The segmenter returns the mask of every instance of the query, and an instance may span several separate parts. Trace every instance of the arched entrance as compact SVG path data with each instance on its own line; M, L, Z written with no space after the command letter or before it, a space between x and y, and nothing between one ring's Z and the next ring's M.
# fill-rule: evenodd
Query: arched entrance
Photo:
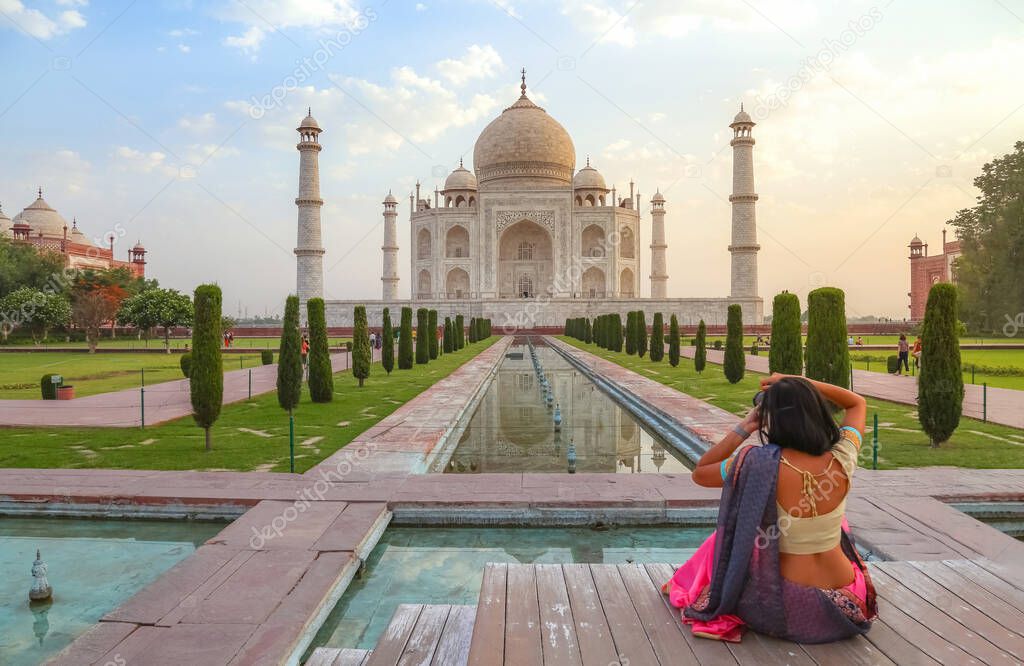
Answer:
M429 270L424 269L419 272L417 282L417 298L432 298L431 287L431 278Z
M468 274L463 268L454 268L446 275L446 284L445 291L448 298L467 298L470 290L470 279Z
M625 297L635 297L634 272L629 268L624 268L620 274L620 281L619 288L620 296Z
M429 231L425 227L418 232L417 239L417 259L430 259L432 250L431 235Z
M603 298L605 295L605 274L600 268L592 266L585 271L582 275L582 294L584 298Z
M465 227L459 225L455 225L446 233L446 256L449 258L461 258L469 256L469 234Z
M533 221L523 220L508 227L502 234L499 241L499 297L504 298L531 298L548 292L553 278L553 251L551 237L547 231Z
M596 224L592 224L583 229L582 234L582 255L585 257L600 257L605 256L605 234L603 228Z

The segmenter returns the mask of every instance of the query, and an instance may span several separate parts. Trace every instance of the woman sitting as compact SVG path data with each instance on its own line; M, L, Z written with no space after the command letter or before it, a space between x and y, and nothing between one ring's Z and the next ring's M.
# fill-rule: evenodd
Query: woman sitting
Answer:
M760 402L737 427L701 457L692 479L702 486L723 488L716 531L662 588L698 637L739 642L746 625L764 634L805 643L828 642L866 633L877 613L874 592L868 571L855 548L845 520L845 505L856 464L866 417L865 399L844 388L799 377L775 374L762 380ZM836 425L829 402L845 410L842 427ZM760 446L744 442L756 429Z

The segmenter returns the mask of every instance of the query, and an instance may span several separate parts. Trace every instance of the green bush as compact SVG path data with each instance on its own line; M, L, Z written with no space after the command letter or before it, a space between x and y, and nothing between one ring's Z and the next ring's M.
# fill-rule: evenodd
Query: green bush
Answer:
M354 316L352 366L352 375L358 379L358 385L361 389L364 385L364 380L369 377L372 358L372 351L370 346L368 325L365 306L355 306L354 311Z
M459 350L465 347L465 326L463 314L457 314L455 321L455 334L456 350Z
M298 404L301 396L303 369L301 354L301 335L299 325L299 300L297 296L289 296L286 300L284 318L282 322L282 332L279 350L277 380L276 384L278 403L281 408L291 413Z
M53 383L53 377L60 377L60 375L55 373L49 373L43 375L40 381L41 392L43 400L56 400L57 396L57 389L60 384Z
M958 297L957 286L940 282L931 288L926 306L922 329L922 348L918 381L918 415L923 430L929 435L933 448L949 440L958 426L961 417L964 392L959 343Z
M899 370L899 359L898 355L891 355L886 358L887 370L889 374L896 374Z
M268 365L273 364L274 360L274 352L271 350L261 350L261 361L263 365Z
M189 375L192 412L195 423L204 429L206 451L212 450L212 426L219 417L222 408L224 371L222 359L222 291L217 285L207 284L198 286L194 293L194 312L192 362Z
M417 364L427 364L429 361L428 319L428 310L420 307L417 311L417 328L415 350L415 359Z
M185 378L189 378L191 373L192 361L192 355L189 351L180 356L179 361L179 365L182 373Z
M742 310L740 304L733 304L728 307L727 334L723 368L727 380L734 385L743 379L745 372L745 358L743 345Z
M716 339L713 343L713 348L716 350L721 350L722 348L722 341L718 339Z
M769 373L777 372L785 374L801 375L803 371L803 358L800 303L797 295L786 292L782 292L774 297L773 304L771 330L771 343L769 351Z
M636 314L637 344L637 356L642 357L648 352L648 334L644 310L638 310Z
M437 332L438 328L438 312L432 309L428 311L428 322L427 326L429 334L428 346L429 358L432 360L438 358L440 349L439 348Z
M411 369L414 364L412 333L412 311L411 307L403 307L401 311L401 316L399 333L398 364L399 369Z
M450 317L445 317L443 335L443 351L446 355L455 351L453 343L454 342L453 325Z
M677 316L673 314L670 318L669 335L669 362L672 367L677 367L680 360L680 334Z
M637 335L636 312L631 310L627 315L625 341L625 350L628 355L635 355L637 351L638 333Z
M697 336L694 342L695 349L694 358L694 368L698 373L702 373L706 366L706 361L707 357L706 350L706 325L702 318L698 323ZM714 345L715 349L719 349L721 345L720 340L715 340Z
M312 298L307 301L307 318L309 329L308 384L311 400L316 403L326 403L333 401L333 371L330 356L325 313L325 304L323 298Z
M353 341L349 340L345 341L345 348L347 352L351 354L353 350Z
M381 362L384 370L388 375L394 368L395 359L394 356L394 333L389 308L384 308L382 314L381 353Z
M812 379L848 388L850 377L850 365L845 308L845 293L837 288L824 287L811 291L808 295L808 328L806 358L806 376Z
M660 312L654 314L650 344L650 352L649 357L651 361L660 362L664 356L664 325L663 316Z

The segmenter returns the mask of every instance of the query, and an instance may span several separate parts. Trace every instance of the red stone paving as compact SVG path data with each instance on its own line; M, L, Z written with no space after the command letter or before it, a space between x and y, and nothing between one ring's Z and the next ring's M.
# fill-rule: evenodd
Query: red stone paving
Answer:
M1017 428L1024 428L1024 391L992 387L985 389L980 385L964 384L963 415L979 419L986 415L988 421ZM916 376L898 375L855 369L853 373L853 390L865 396L916 406L917 402L917 385ZM746 355L746 367L752 371L768 373L768 357L766 353L758 356ZM707 349L707 361L722 365L725 351ZM693 358L695 347L681 348L681 356ZM987 398L982 394L987 392Z
M143 394L138 388L83 397L67 401L17 400L0 400L0 426L111 427L137 427L141 426ZM189 380L181 379L153 385L145 388L144 400L146 425L153 425L190 415L192 411L190 400ZM223 403L229 404L245 400L249 397L249 380L251 371L253 396L276 390L277 364L225 372ZM334 373L344 371L349 365L348 354L335 354L331 356ZM379 362L379 350L373 350L374 360Z
M67 664L103 664L119 655L130 664L282 664L300 648L315 629L312 622L329 610L332 588L346 585L365 555L368 537L389 520L392 512L467 510L639 509L666 513L686 507L716 507L719 491L696 486L687 474L490 474L468 475L415 474L439 438L458 418L469 395L480 388L504 353L508 340L496 344L411 401L305 475L214 472L168 472L93 470L0 470L0 501L16 501L29 505L98 503L109 507L162 506L171 509L229 505L253 508L77 639L52 663ZM885 558L925 560L989 558L1017 572L1024 566L1024 544L951 508L941 500L1024 500L1024 470L925 469L888 471L857 470L848 507L849 519L862 545ZM709 439L736 423L738 418L619 366L575 350L602 373Z

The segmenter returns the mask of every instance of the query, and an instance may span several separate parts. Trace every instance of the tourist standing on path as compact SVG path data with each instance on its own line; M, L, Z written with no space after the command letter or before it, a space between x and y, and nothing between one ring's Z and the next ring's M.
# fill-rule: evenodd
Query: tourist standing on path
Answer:
M922 338L919 334L916 338L912 351L912 354L915 359L915 368L918 369L920 368L920 358L922 353L923 345Z
M898 353L897 374L901 375L904 368L908 373L910 372L909 363L909 344L905 334L900 334L898 344Z
M306 372L308 365L308 355L310 347L309 339L307 334L303 334L301 342L301 361L304 373Z

